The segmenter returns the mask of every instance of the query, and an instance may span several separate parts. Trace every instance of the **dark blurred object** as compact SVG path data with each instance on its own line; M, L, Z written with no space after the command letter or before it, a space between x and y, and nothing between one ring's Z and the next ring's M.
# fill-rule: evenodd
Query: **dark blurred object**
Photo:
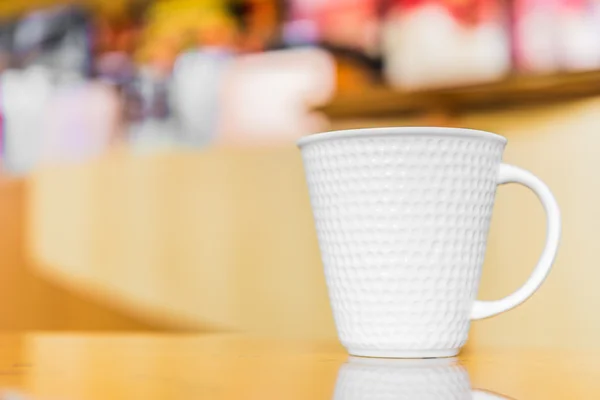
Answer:
M91 44L90 40L91 28L91 18L84 9L73 6L62 6L36 11L26 16L18 23L14 35L14 43L13 47L21 66L25 67L32 64L43 65L64 74L73 73L79 75L88 76L91 70Z
M133 82L125 87L126 110L128 111L127 139L135 149L144 151L148 150L153 151L172 146L176 141L178 130L171 112L170 97L170 78L151 66L146 66L139 69Z
M381 21L386 0L351 0L317 1L290 0L286 5L282 27L282 41L285 47L318 46L326 50L336 58L336 90L340 93L358 92L367 87L381 84L381 73L382 67L380 39L381 27Z
M14 34L16 23L15 21L0 21L0 73L8 68L9 68L12 62L13 42Z
M322 48L334 56L336 63L336 72L335 76L336 82L336 91L338 94L355 93L359 93L370 87L377 86L381 86L383 83L381 78L382 60L379 58L371 58L361 53L343 48L323 44Z
M98 77L102 80L117 86L121 87L131 82L135 76L135 66L132 59L128 54L120 52L112 52L100 55L96 61L95 71Z
M247 1L238 0L234 0L228 4L228 8L229 12L233 15L238 23L241 30L243 31L247 30L250 24L250 16L253 11L253 4Z
M153 2L149 0L135 0L126 3L122 12L116 15L104 14L100 13L95 20L95 24L94 49L97 54L120 52L133 55L139 45L140 37L146 26L147 22L147 13Z
M170 108L168 102L168 79L156 73L149 68L145 68L128 78L126 84L123 85L122 93L125 101L126 119L132 122L139 123L145 120L152 119L166 119L170 114Z
M237 22L239 33L239 40L238 47L241 52L255 52L262 51L276 46L280 39L279 35L280 29L280 16L281 12L280 1L274 0L233 0L229 3L228 10Z

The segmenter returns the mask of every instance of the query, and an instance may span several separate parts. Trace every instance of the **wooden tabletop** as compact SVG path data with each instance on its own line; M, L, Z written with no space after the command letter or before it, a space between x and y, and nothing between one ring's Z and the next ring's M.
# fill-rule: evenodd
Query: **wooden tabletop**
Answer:
M201 399L205 400L238 399L410 399L546 399L595 399L600 397L600 360L598 352L555 350L492 350L460 355L459 359L401 360L387 360L350 358L337 343L254 339L233 335L151 335L137 334L121 335L99 334L27 334L0 337L0 400L48 399L75 400L102 399Z

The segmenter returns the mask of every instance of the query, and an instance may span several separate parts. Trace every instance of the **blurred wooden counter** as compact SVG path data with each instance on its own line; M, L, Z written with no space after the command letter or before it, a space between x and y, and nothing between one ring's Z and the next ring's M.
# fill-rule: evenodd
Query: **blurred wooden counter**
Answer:
M179 322L191 327L302 337L335 337L299 153L294 146L268 149L213 149L203 152L170 152L154 155L115 154L88 164L43 168L31 178L29 190L29 251L40 272L68 287L91 293L98 299L136 313Z
M27 334L0 337L0 400L42 400L51 399L96 400L194 398L205 400L284 399L339 400L362 399L417 399L536 400L595 399L600 396L600 354L587 351L529 350L489 350L466 353L455 359L404 360L350 359L337 344L325 341L269 341L230 335L67 335Z
M46 279L38 273L32 264L25 244L27 213L28 186L26 180L2 178L0 184L0 331L15 331L32 329L43 330L90 330L161 330L182 329L177 324L166 324L151 318L142 318L138 315L125 312L121 307L114 307L89 296L83 291L72 291L55 281Z

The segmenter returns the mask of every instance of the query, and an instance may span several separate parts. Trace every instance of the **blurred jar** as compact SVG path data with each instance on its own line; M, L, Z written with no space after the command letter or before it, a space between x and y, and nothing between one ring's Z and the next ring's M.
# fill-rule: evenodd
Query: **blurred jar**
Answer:
M12 22L2 22L0 25L0 76L10 67L12 56L12 39L15 24ZM5 153L4 149L5 135L5 113L2 94L0 97L0 171L4 169L4 161ZM2 78L0 78L0 94L4 89L2 86Z
M178 129L172 116L169 103L169 77L165 75L163 71L156 68L151 65L146 65L138 71L136 78L128 88L128 101L126 105L129 109L129 118L128 133L129 139L134 149L142 152L159 150L171 147L176 143Z
M384 72L387 80L393 86L408 90L451 86L497 80L507 74L511 69L510 42L507 26L506 11L498 0L395 0L387 11L382 34L384 65Z
M528 72L551 72L559 69L559 62L556 50L556 43L558 39L556 26L557 20L557 0L514 0L514 22L513 43L516 67L519 71Z
M181 54L176 61L171 82L171 102L180 127L178 135L183 144L199 147L212 143L218 133L221 108L221 97L223 90L225 73L232 60L234 55L233 51L226 47L216 46L208 46Z
M587 70L600 68L600 2L596 0L558 0L558 10L557 14L559 19L556 25L558 31L556 36L557 40L557 52L561 69L568 71Z
M600 67L600 3L596 0L515 0L514 5L514 43L516 67L519 71L533 73L553 72L561 70L568 71L595 69Z
M40 159L44 131L43 117L54 89L51 71L41 66L31 66L23 70L6 70L1 77L1 99L4 115L4 163L7 170L14 174L22 174L28 172L37 165Z

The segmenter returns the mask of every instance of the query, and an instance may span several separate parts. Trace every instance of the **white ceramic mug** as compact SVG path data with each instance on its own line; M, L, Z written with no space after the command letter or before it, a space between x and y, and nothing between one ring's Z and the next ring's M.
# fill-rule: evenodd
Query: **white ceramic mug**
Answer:
M322 133L302 138L298 144L301 149L331 304L341 342L352 355L378 357L446 357L456 355L466 342L470 321L495 315L521 304L538 289L549 272L557 251L561 229L560 214L557 203L547 186L530 172L501 162L506 139L496 134L466 129L420 127L416 128L381 128ZM547 241L541 257L529 280L513 294L497 301L480 301L476 299L497 185L511 182L523 184L535 192L545 208L547 217Z
M472 388L467 370L454 358L414 360L396 360L352 357L339 369L333 400L367 400L400 399L437 400L450 399L473 400L507 400L506 397L487 391Z

